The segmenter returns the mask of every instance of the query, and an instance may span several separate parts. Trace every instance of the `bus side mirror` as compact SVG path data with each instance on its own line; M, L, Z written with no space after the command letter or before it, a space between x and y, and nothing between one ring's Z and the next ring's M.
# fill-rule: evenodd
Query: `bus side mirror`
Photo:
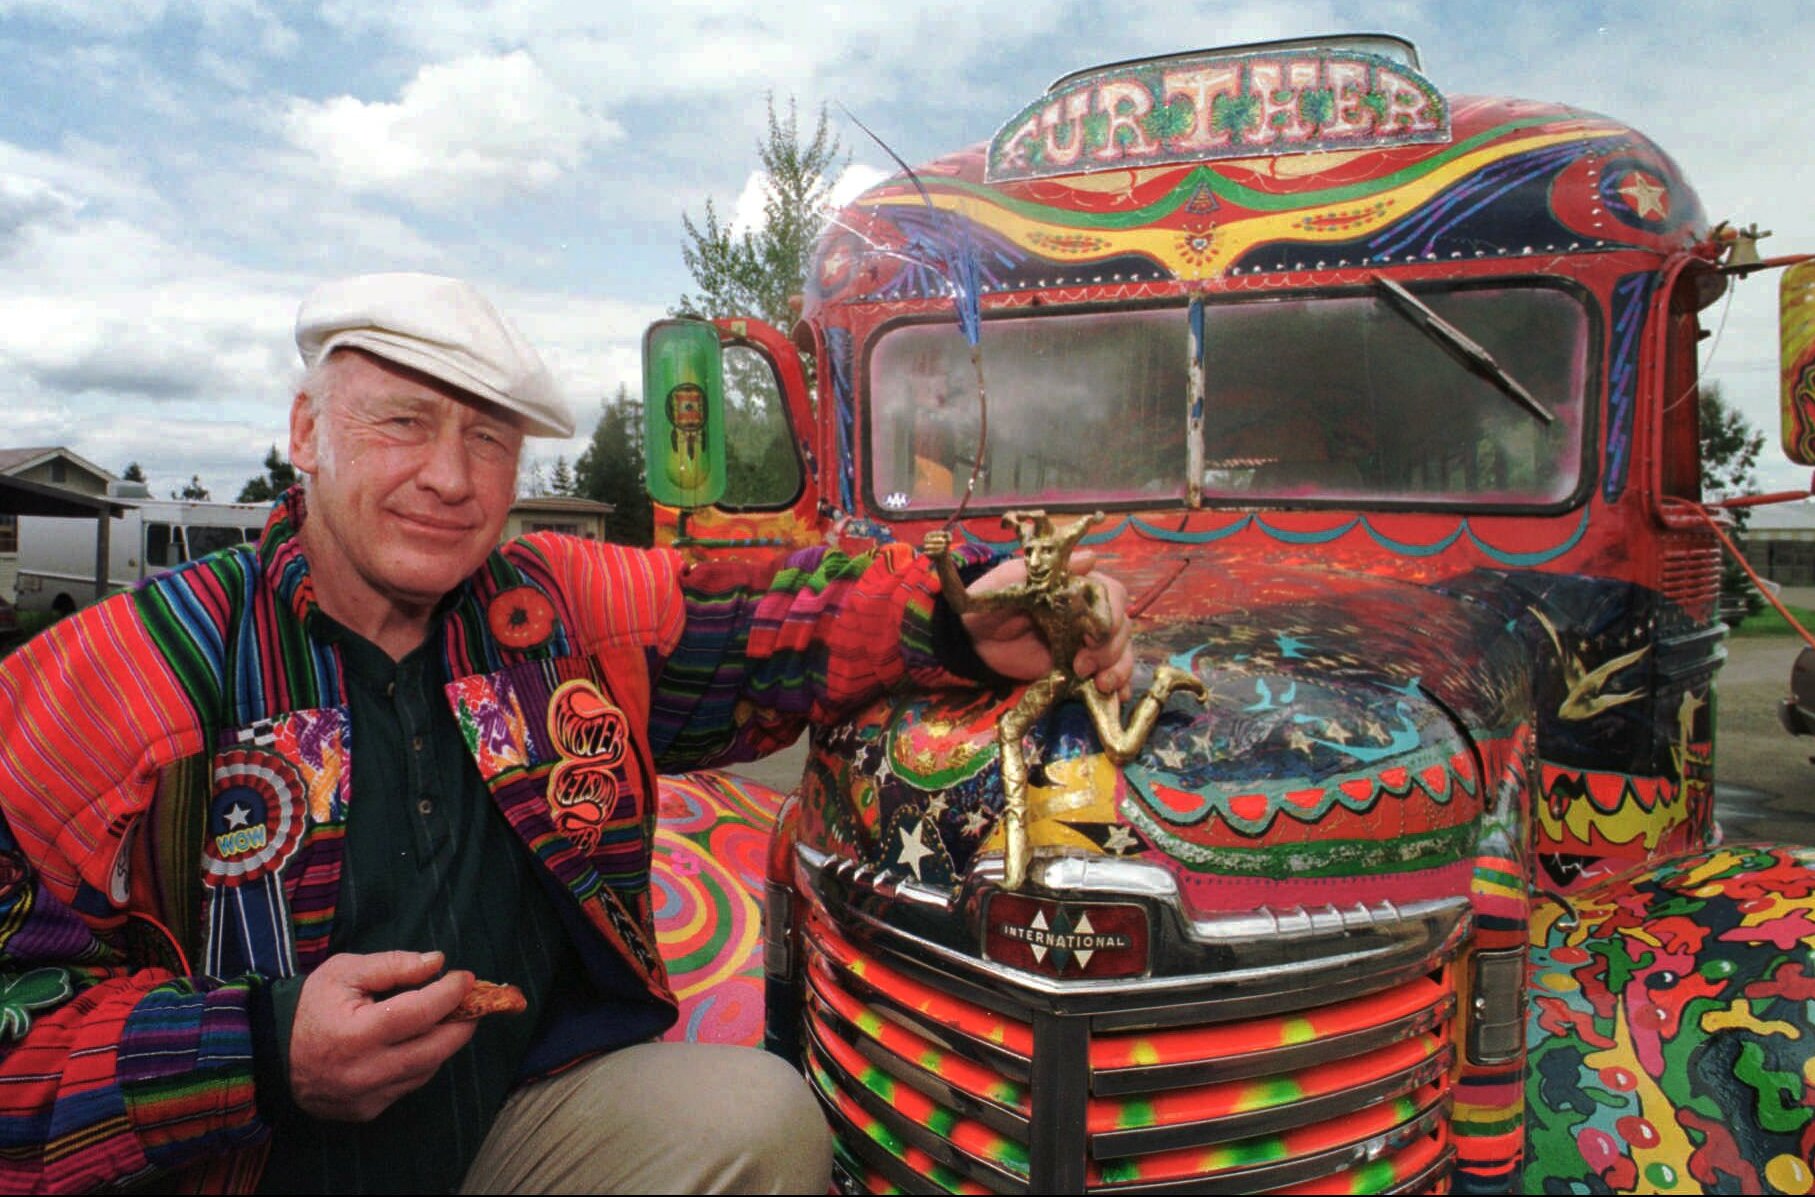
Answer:
M1786 455L1797 464L1815 465L1815 261L1805 261L1787 269L1780 280L1781 402L1781 440Z
M646 331L643 356L644 386L646 488L654 501L668 506L689 509L714 504L724 493L727 475L724 433L723 367L718 331L712 323L687 317L658 321Z

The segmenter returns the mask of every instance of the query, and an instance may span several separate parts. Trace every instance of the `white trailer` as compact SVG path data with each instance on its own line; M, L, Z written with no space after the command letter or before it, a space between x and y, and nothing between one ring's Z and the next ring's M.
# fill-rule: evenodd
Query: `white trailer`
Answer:
M107 593L130 586L137 581L220 548L259 540L270 508L265 504L198 502L133 498L115 493L109 497L125 506L125 514L106 521ZM60 617L96 601L97 551L97 519L20 515L18 522L18 567L15 604L22 611L48 611Z

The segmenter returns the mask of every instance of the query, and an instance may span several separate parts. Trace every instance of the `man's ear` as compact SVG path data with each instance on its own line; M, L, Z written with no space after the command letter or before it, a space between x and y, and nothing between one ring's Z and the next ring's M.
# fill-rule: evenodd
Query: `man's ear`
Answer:
M319 429L319 405L305 393L300 391L294 396L290 416L290 436L289 459L294 468L300 472L313 475L317 469L316 439Z

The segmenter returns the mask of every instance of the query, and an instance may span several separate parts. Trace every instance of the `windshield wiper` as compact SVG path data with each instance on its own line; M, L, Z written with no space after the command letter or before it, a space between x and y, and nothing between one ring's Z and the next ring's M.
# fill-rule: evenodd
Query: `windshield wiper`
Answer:
M1556 419L1525 387L1494 359L1490 353L1401 285L1379 274L1372 274L1372 281L1391 302L1390 306L1442 347L1469 371L1491 383L1547 426Z

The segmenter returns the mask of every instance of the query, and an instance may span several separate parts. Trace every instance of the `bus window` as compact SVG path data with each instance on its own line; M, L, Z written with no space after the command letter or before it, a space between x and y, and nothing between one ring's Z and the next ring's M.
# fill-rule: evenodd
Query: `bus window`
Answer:
M190 559L198 558L217 550L236 546L244 542L243 530L237 527L189 525L185 529L188 550Z
M145 524L145 564L148 569L162 569L179 564L181 560L180 553L173 541L171 525L159 522Z

